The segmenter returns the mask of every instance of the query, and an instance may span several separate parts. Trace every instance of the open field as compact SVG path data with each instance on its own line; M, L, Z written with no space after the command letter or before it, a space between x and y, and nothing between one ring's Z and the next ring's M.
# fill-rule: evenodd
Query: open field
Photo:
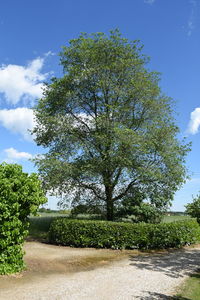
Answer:
M50 216L44 217L46 216L42 216L38 217L32 217L28 220L30 221L29 234L28 239L33 238L33 239L42 240L46 239L48 230L49 230L50 225L52 221L55 216Z
M169 216L164 216L162 221L163 223L167 223L177 221L186 220L191 219L191 217L186 215L173 215Z

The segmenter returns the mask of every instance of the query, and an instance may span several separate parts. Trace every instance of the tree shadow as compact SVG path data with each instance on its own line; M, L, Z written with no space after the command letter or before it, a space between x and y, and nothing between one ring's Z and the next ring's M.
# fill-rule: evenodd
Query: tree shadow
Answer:
M134 299L147 300L191 300L191 299L180 296L168 296L164 294L152 292L146 292L149 294L145 296L140 297L142 296L134 296Z
M200 270L199 269L195 271L199 273L190 274L192 275L189 276L195 278L200 279Z
M154 271L162 272L166 275L170 277L177 278L182 277L186 275L191 275L191 273L197 271L197 269L200 269L200 249L182 249L180 250L169 251L167 254L149 254L141 255L136 257L130 256L131 265L139 269L144 269ZM196 274L191 276L200 276L200 275Z

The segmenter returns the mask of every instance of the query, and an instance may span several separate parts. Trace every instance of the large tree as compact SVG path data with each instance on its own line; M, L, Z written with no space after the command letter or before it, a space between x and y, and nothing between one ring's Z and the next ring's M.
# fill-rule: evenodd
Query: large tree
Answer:
M47 148L47 153L35 161L37 165L45 186L49 190L65 195L65 199L104 207L106 211L108 220L113 220L114 207L127 198L136 201L145 199L158 208L169 205L175 192L184 181L186 174L184 159L189 148L190 147L177 139L179 130L174 121L172 100L161 92L159 85L159 73L151 72L145 67L148 62L148 58L142 54L142 48L139 41L130 42L121 36L118 30L110 32L109 37L102 33L90 34L81 34L79 38L71 40L68 46L64 47L61 53L61 63L64 75L60 78L53 78L51 82L47 84L42 97L35 108L35 113L37 124L33 131L37 144Z

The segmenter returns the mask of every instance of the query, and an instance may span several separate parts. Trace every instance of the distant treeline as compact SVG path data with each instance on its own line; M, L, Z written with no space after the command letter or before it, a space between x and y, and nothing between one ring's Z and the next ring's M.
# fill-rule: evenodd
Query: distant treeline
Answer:
M49 208L41 207L43 208L39 208L38 212L43 213L68 213L71 211L69 210L53 210ZM164 215L171 216L183 216L188 215L184 212L180 211L167 211L169 212L165 212Z
M63 214L61 213L65 214L64 213L68 214L70 211L71 210L63 210L65 209L58 210L60 209L56 210L53 210L49 208L41 207L43 208L39 208L38 211L40 213L59 213Z
M185 212L177 211L170 211L163 214L166 214L164 215L177 216L183 216L187 214Z

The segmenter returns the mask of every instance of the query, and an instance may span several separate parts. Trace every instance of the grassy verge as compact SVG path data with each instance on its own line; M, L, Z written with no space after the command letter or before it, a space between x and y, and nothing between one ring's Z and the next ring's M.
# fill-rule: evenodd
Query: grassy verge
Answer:
M196 273L191 275L185 282L178 293L178 294L175 299L182 299L195 300L199 300L200 298L200 271Z

